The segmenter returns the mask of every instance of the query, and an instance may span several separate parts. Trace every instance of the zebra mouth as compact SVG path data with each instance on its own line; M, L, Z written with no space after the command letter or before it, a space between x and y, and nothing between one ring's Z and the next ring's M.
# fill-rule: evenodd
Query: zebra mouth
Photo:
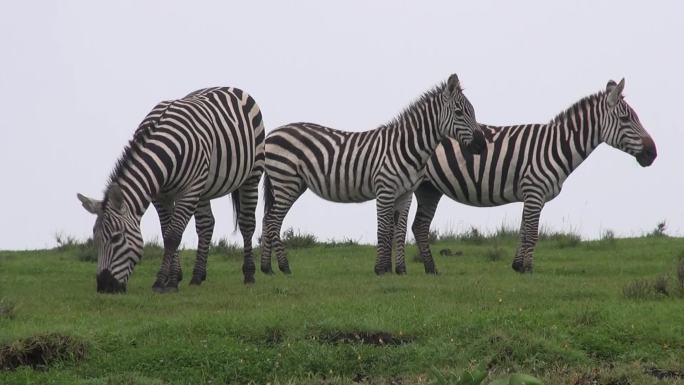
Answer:
M481 154L484 150L486 146L486 143L484 135L481 130L473 130L473 139L470 144L467 148L470 153L474 154Z
M651 165L654 161L657 156L657 152L655 144L650 137L642 137L643 148L641 152L636 155L636 160L642 167L646 167Z
M126 292L126 285L121 283L113 276L109 270L104 270L98 274L96 278L97 284L97 292L102 293L122 293Z

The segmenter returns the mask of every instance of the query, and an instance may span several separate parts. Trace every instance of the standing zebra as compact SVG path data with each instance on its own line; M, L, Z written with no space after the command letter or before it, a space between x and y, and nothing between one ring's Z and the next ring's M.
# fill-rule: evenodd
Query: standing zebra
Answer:
M290 207L307 188L324 199L336 202L360 202L377 199L378 245L375 272L381 274L391 271L391 239L395 222L401 213L408 210L412 194L424 175L426 163L437 145L446 135L456 137L458 141L478 153L484 147L484 137L476 122L473 108L461 90L458 77L454 74L444 83L427 92L391 122L374 130L362 132L345 132L309 123L296 123L280 127L269 134L266 141L265 212L263 226L261 270L271 274L271 249L275 248L280 270L286 273L290 272L280 237L282 222Z
M158 292L176 291L182 275L177 250L183 233L191 217L195 215L198 240L197 256L191 284L199 284L206 278L206 261L214 226L210 200L231 193L236 217L244 242L244 259L243 270L245 282L253 282L255 268L252 256L252 237L254 233L258 183L263 171L264 157L264 129L260 109L252 97L238 88L208 88L193 92L182 99L161 102L149 113L138 128L111 175L102 202L77 194L86 211L97 215L92 237L98 249L97 292L125 292L129 276L142 255L143 243L139 221L151 202L159 214L164 244L164 257L152 290Z
M418 206L412 229L423 260L426 273L437 273L428 243L429 228L439 201L443 194L459 202L474 206L489 207L515 202L524 202L520 235L520 243L512 265L514 270L522 273L532 271L533 251L538 239L539 216L544 204L558 195L565 180L591 153L597 146L604 142L635 157L639 164L644 167L651 165L657 155L655 144L640 122L635 112L622 97L624 78L618 85L613 81L608 82L606 90L584 98L574 104L547 124L531 124L501 127L483 126L487 141L486 149L478 156L461 149L454 140L446 140L437 149L428 164L426 181L416 190ZM402 255L398 255L397 265L406 266Z

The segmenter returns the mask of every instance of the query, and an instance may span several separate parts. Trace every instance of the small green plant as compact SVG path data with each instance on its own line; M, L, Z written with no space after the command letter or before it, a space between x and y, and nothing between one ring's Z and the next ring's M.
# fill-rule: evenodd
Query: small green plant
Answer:
M317 240L316 236L312 234L302 233L299 231L295 232L293 228L289 228L283 232L282 240L286 248L295 249L312 247L317 245Z
M63 252L73 253L77 260L85 262L97 262L97 250L91 237L82 242L76 239L75 237L59 233L54 236L57 244L56 250Z
M459 235L459 239L464 242L473 244L477 245L482 244L486 240L486 236L479 230L475 227L471 226L470 230Z
M613 231L609 229L603 231L600 238L600 242L605 245L614 246L615 246L616 242L615 235Z
M428 234L428 243L430 244L434 244L441 240L440 234L438 230L430 230Z
M669 296L668 282L668 278L665 276L658 276L653 282L653 288L656 294L660 295Z

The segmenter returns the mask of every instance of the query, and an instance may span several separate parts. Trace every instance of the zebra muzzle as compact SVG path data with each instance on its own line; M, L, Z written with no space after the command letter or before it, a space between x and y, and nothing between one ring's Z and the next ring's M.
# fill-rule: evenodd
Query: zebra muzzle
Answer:
M646 137L642 137L642 144L643 148L641 152L636 155L637 162L643 167L649 166L653 163L657 156L657 150L654 141L648 136L644 136Z
M102 293L121 293L126 292L126 285L121 283L113 276L109 270L103 270L96 276L97 286L97 292Z

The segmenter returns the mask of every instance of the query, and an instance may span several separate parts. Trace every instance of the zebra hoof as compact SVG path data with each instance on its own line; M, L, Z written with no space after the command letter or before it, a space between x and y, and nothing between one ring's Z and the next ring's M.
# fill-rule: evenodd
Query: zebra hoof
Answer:
M397 267L395 271L396 274L399 275L404 275L408 272L406 272L406 268L403 268Z
M261 269L262 273L269 275L274 275L274 272L271 266L261 266Z
M243 283L246 285L250 285L255 284L255 280L254 276L245 276L244 279Z
M375 274L379 276L383 275L387 273L391 273L391 269L389 272L387 269L381 267L377 267L377 265L374 270Z
M193 277L190 282L190 285L195 285L200 286L203 281L200 277L194 276Z
M176 286L168 286L164 288L163 289L163 290L158 293L160 293L164 294L165 293L175 293L179 291L178 287Z
M289 267L287 266L283 267L279 267L280 271L283 273L287 275L291 275L292 273Z
M520 273L524 273L524 269L523 264L522 262L514 261L512 264L512 269L517 272Z
M178 282L181 282L183 278L183 274L181 270L179 270L177 275L178 277Z

